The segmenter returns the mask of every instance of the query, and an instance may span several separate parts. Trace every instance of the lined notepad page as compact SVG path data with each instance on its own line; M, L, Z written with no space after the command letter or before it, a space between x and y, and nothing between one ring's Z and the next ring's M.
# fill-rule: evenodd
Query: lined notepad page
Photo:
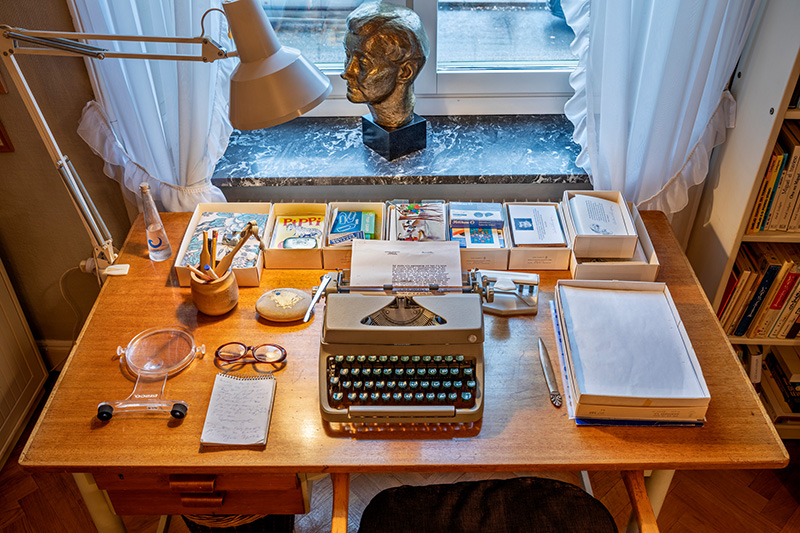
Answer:
M272 376L240 377L228 374L218 374L215 380L201 438L201 445L266 445L267 436L276 387L276 381Z

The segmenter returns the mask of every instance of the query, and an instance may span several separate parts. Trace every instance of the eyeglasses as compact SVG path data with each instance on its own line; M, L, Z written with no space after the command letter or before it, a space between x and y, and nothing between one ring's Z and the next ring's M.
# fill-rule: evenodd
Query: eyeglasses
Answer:
M263 344L256 346L248 346L239 342L232 342L221 345L216 351L216 357L226 362L232 362L237 361L245 357L250 353L255 362L275 364L281 363L287 358L287 352L282 346L275 344Z

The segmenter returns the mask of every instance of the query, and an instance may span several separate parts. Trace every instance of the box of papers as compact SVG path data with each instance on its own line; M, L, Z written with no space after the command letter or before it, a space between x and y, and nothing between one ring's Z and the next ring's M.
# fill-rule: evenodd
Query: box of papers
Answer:
M190 286L190 272L186 265L198 266L203 232L218 230L217 257L220 258L232 248L225 244L225 236L240 232L249 221L253 220L257 221L259 234L263 241L266 235L271 203L247 203L201 203L195 209L179 247L175 261L175 270L180 286ZM234 258L232 267L238 286L259 286L263 264L263 258L258 241L251 236Z
M273 205L269 219L267 229L269 237L267 248L265 252L264 269L321 269L323 265L322 256L322 249L326 228L327 204L321 203L278 203Z
M617 191L564 191L562 203L562 212L569 241L574 255L579 258L631 258L635 255L637 240L637 232L629 209L621 193Z
M502 204L495 203L451 202L448 207L449 217L449 236L451 241L459 242L462 267L466 269L481 268L495 270L506 270L508 265L509 241L506 218L502 208Z
M579 258L574 255L570 258L569 266L573 279L618 280L637 281L655 281L657 276L660 265L653 246L640 215L635 206L630 206L632 217L637 231L638 239L634 256L629 259L601 258L593 259Z
M505 226L505 218L503 214L502 204L498 203L478 202L449 202L449 219L451 228L486 228L503 229Z
M350 269L352 250L352 240L356 238L380 240L385 239L384 230L386 206L383 202L330 202L328 208L328 213L326 242L322 248L324 269ZM371 236L366 234L361 227L369 228L369 219L373 219L374 232ZM370 216L356 215L361 213L372 213ZM339 222L337 227L337 218Z
M406 200L392 200L387 203L387 240L426 241L449 241L446 212L447 204L441 200L427 200L420 202L410 202Z
M568 406L571 416L586 419L658 421L697 423L703 421L710 399L701 368L668 289L664 283L609 281L559 280L556 285L555 302L559 347Z
M511 237L508 266L508 270L568 270L571 253L563 226L563 218L559 204L550 202L509 202L504 205L507 214L509 231Z

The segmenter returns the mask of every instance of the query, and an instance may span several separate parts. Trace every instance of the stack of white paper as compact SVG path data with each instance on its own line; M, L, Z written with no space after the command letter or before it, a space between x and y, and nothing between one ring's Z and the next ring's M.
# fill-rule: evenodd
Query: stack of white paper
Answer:
M566 385L569 390L569 403L575 417L587 419L698 422L704 419L710 398L700 367L665 284L657 283L586 281L561 281L557 284L556 302Z

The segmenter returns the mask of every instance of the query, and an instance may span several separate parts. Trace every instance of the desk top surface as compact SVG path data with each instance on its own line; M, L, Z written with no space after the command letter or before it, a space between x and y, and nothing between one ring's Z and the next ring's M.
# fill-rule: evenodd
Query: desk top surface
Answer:
M320 418L318 396L318 357L323 301L317 304L315 317L308 323L272 324L258 318L254 303L263 292L283 286L311 290L323 270L264 270L260 287L241 288L238 307L224 317L208 317L197 312L188 289L177 286L172 260L155 264L148 259L141 216L135 223L124 246L120 263L130 263L130 273L124 277L108 278L73 351L19 460L23 467L54 471L139 473L152 472L237 473L255 472L519 471L629 469L779 468L788 464L787 452L738 362L664 216L657 212L642 212L661 264L658 281L666 281L704 372L711 398L704 428L579 427L567 417L567 410L552 407L539 362L536 340L539 335L551 346L550 355L558 368L549 304L557 278L569 277L569 271L541 272L539 316L508 318L485 316L485 415L478 425L453 429L440 426L379 431L327 425ZM215 375L214 349L228 341L282 344L288 351L288 366L276 374L278 386L266 449L200 450L200 437ZM189 403L188 417L178 423L164 416L118 416L104 423L95 418L99 402L123 400L135 385L122 375L115 351L144 329L172 325L184 325L209 354L168 380L164 396ZM188 213L162 214L173 247L177 249L190 217Z

